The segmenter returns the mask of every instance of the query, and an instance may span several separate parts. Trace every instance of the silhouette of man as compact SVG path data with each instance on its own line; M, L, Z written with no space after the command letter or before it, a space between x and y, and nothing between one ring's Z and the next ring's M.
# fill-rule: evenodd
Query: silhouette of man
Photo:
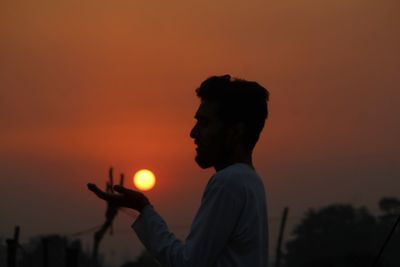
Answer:
M133 223L132 227L144 245L158 260L162 265L174 267L209 267L213 266L224 267L230 266L245 267L266 267L268 260L268 231L266 201L263 183L253 166L252 153L268 115L269 92L257 83L238 79L233 79L228 75L211 77L204 81L196 91L201 103L195 115L196 123L189 134L196 144L196 162L202 168L214 168L216 172L210 179L205 189L199 209L193 221L190 232L184 243L178 240L169 230L166 223L156 211L144 194L115 185L114 189L117 193L105 193L92 184L88 184L89 189L102 199L113 202L118 206L132 208L140 213L138 219Z

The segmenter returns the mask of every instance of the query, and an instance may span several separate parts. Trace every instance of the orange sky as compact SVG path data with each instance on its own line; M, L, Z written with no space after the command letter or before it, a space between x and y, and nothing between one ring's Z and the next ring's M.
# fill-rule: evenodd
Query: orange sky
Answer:
M203 187L212 171L201 171L194 162L194 147L189 135L198 101L193 90L209 75L229 73L234 76L257 81L268 88L271 94L270 117L255 154L255 164L267 187L272 229L271 246L275 246L276 219L285 205L290 205L293 224L306 208L341 202L367 205L374 211L381 196L399 196L400 180L399 136L400 68L399 2L392 0L374 1L370 0L322 1L310 0L274 1L151 1L40 1L1 1L0 6L0 164L2 193L0 199L0 237L9 237L15 224L21 224L23 238L42 233L70 233L100 223L103 218L103 205L85 190L85 185L89 180L103 185L110 165L130 176L138 168L152 168L158 177L157 187L148 194L182 239L198 206ZM130 220L121 215L116 228L129 231L104 241L106 248L114 246L118 260L132 258L131 245L138 250L138 241L128 228Z

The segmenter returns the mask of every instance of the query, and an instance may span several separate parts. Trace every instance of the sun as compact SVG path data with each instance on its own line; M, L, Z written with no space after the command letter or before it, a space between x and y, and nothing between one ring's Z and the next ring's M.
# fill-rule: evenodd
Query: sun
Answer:
M155 175L149 170L145 169L141 169L135 173L133 180L135 187L139 189L139 190L146 191L151 189L154 187L156 180Z

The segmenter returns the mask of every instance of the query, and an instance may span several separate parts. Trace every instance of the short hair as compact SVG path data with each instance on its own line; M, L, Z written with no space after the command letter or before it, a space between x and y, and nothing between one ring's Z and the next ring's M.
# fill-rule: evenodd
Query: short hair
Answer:
M217 106L217 113L220 119L223 123L230 124L238 122L243 123L245 127L244 140L242 141L252 149L253 149L258 140L268 115L268 108L269 92L263 87L256 82L233 78L229 75L225 75L221 76L214 76L210 77L201 83L200 87L196 89L196 94L202 101L205 100L215 102Z

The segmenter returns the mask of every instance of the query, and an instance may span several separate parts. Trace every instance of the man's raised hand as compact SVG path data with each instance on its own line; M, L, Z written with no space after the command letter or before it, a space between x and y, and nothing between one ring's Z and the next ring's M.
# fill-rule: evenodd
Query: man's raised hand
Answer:
M143 193L125 188L125 187L118 185L113 186L113 190L118 193L108 193L101 190L94 184L88 183L87 185L88 189L98 196L100 198L116 206L121 207L131 208L140 212L141 212L144 207L150 204L149 200Z

